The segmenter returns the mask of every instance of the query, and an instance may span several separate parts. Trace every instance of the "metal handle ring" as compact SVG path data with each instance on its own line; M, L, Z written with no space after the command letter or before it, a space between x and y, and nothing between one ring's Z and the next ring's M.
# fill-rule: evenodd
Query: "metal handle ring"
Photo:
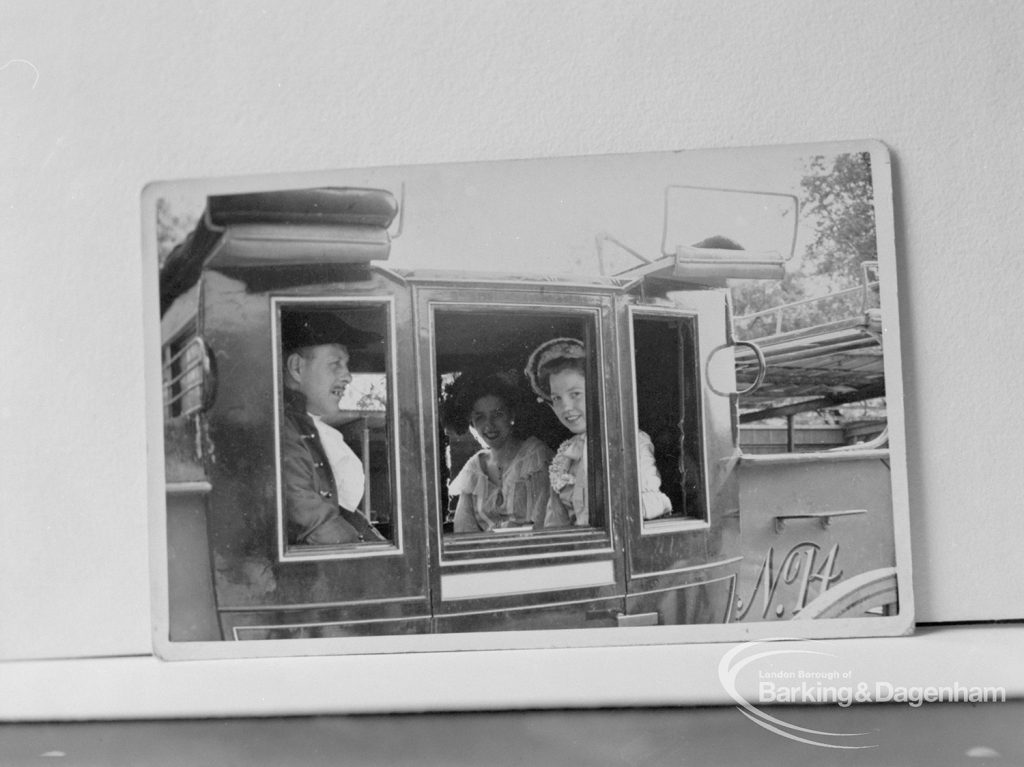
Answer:
M758 372L752 384L745 389L736 391L737 396L742 396L750 394L757 390L762 384L767 373L767 363L763 352L758 345L751 341L736 341L734 346L747 346L754 354L758 363Z
M753 392L762 384L767 372L767 364L762 350L754 343L750 341L736 341L731 346L748 346L753 352L758 362L758 373L752 385L743 390L730 393L718 390L711 382L710 369L711 362L717 352L730 348L728 344L717 347L711 351L705 364L705 384L714 394L724 397L735 395L745 395Z

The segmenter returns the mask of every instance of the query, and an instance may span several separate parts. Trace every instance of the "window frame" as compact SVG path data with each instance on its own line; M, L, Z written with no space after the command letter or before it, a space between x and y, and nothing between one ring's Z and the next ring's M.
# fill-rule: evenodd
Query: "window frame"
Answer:
M613 312L612 295L596 292L572 293L575 302L556 304L537 300L536 293L528 298L517 292L508 291L461 289L454 286L429 285L420 287L416 306L425 308L429 331L425 345L417 347L430 358L424 364L424 438L432 442L427 453L433 465L425 467L436 483L432 494L434 509L438 563L444 568L514 562L557 561L615 553L616 521L613 516L611 484L608 480L609 455L608 446L609 425L615 422L607 412L606 382L600 373L604 368L606 331L601 325ZM589 489L591 499L600 498L603 521L601 527L571 528L553 528L543 531L493 532L445 534L442 522L448 507L442 501L442 453L440 441L432 436L440 431L436 319L439 312L499 314L504 313L529 314L588 323L593 336L590 364L598 380L597 387L588 386L588 420L588 430L597 427L601 435L599 451L592 446L589 460L600 458L601 480ZM459 290L460 298L453 297L453 288ZM598 412L592 416L590 401Z
M686 368L681 373L680 385L681 407L684 423L691 420L685 410L686 393L684 388L687 373L692 371L694 375L692 408L699 442L698 451L701 473L699 490L703 508L702 514L663 518L645 519L642 512L641 479L635 441L633 453L636 483L635 489L641 537L711 529L711 500L708 488L709 473L704 394L704 367L701 363L700 332L700 311L650 304L627 304L629 368L632 377L631 406L632 410L629 420L632 430L632 440L636 440L640 428L636 360L636 319L646 317L690 323L690 331L693 341L693 359L688 363L680 358L680 365ZM681 435L680 461L685 453L685 435Z
M398 385L396 303L394 295L376 296L282 296L270 296L270 304L274 411L274 447L277 559L283 563L373 558L404 555L401 467L399 433L399 418L396 412ZM392 499L391 540L325 545L295 546L287 543L287 525L284 511L281 454L281 440L284 360L281 351L280 329L281 309L300 307L343 310L353 306L365 307L374 305L382 309L386 328L384 336L387 345L384 354L387 400L385 411L386 432L389 442L386 452L389 463L389 491Z

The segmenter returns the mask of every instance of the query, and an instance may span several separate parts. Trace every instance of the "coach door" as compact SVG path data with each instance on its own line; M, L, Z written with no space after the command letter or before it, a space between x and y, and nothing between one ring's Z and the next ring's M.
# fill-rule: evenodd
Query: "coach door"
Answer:
M217 397L209 413L209 437L212 447L211 541L221 627L227 640L304 638L428 632L431 628L424 534L415 377L408 361L414 358L409 292L390 277L373 272L353 271L347 280L256 292L257 273L250 269L244 282L211 270L206 283L206 340L216 356ZM311 420L289 421L281 345L282 327L295 315L323 318L330 324L344 323L351 331L348 366L352 375L337 412L317 424ZM367 534L360 540L338 542L299 535L285 496L294 491L333 500L334 492ZM344 441L363 468L363 488L350 476L336 490L317 480L319 457L297 468L310 474L307 485L294 481L295 445L289 446L289 422L296 440L312 440L315 428L322 443Z
M608 290L573 286L542 286L425 281L415 286L423 413L423 435L427 444L427 503L430 515L432 593L436 629L441 632L553 628L595 628L615 625L615 617L624 610L624 573L610 501L609 445L617 443L618 411L608 416L600 405L606 400L611 361L604 351L614 332L612 295ZM456 525L457 497L449 496L448 485L481 447L472 434L441 412L459 407L452 395L460 379L483 372L500 374L523 394L513 411L521 437L532 437L548 445L544 466L571 435L529 388L522 372L533 349L558 337L579 339L587 347L587 405L590 515L586 525L552 527L515 523Z
M670 291L667 298L641 300L632 296L620 297L617 312L622 389L623 517L627 554L627 595L624 625L693 624L728 622L739 561L738 487L735 470L738 453L732 412L734 384L733 357L727 325L727 299L723 291Z

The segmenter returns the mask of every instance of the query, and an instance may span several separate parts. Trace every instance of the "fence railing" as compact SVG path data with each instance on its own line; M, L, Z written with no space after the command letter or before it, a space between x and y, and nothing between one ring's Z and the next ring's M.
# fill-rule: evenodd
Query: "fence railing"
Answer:
M877 261L866 261L861 264L862 281L860 285L843 290L803 299L756 312L734 317L733 324L738 336L746 340L784 333L798 328L785 326L787 315L799 317L800 309L825 306L830 302L841 306L838 310L819 309L817 314L835 314L825 322L852 316L858 312L862 314L877 306L877 289L879 285ZM759 322L763 323L761 333L754 330ZM816 323L808 322L806 326L812 326ZM766 326L768 332L762 332Z

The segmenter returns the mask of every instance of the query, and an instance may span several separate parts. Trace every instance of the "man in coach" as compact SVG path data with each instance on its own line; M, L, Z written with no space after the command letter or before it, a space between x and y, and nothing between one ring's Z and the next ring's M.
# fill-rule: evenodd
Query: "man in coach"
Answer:
M364 493L364 471L360 459L346 443L341 433L323 420L338 412L340 400L352 378L349 368L349 349L377 340L376 336L352 327L331 311L316 310L302 312L290 311L282 316L283 387L284 401L281 443L283 496L289 545L333 545L384 539L356 509Z

